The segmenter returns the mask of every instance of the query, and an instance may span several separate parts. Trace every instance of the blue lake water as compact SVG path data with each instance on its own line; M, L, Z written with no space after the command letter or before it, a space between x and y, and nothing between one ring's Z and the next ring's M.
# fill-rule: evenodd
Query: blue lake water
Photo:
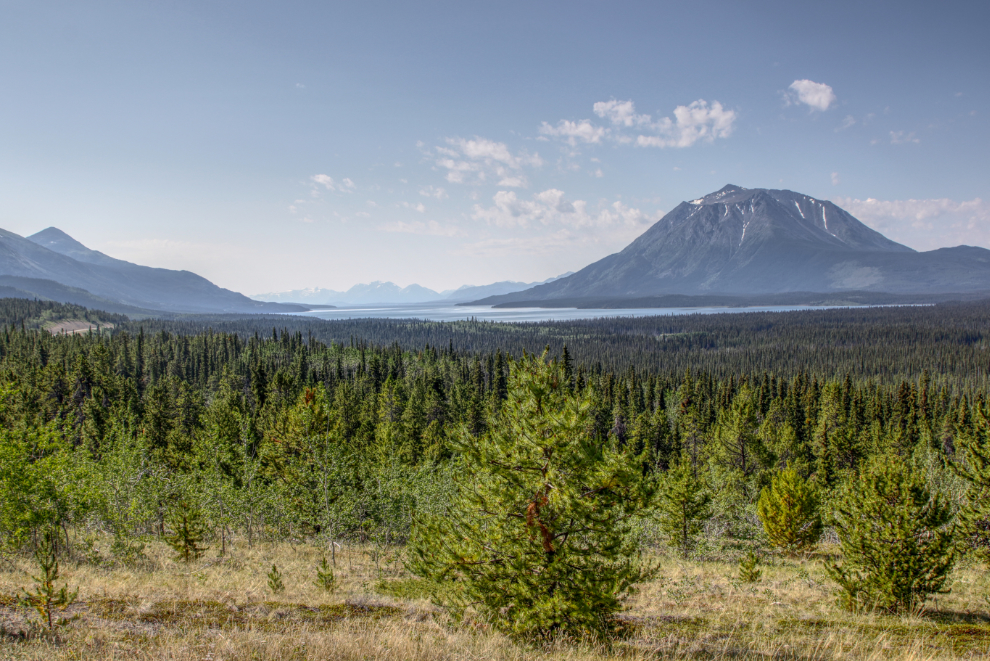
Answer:
M367 318L419 319L435 321L452 321L469 319L510 322L533 322L620 317L633 317L669 315L760 312L780 312L800 310L825 309L832 307L792 306L779 306L732 308L715 307L695 308L600 309L548 308L527 308L509 309L486 306L423 305L367 307L345 307L329 310L319 310L298 314L304 316L332 320Z

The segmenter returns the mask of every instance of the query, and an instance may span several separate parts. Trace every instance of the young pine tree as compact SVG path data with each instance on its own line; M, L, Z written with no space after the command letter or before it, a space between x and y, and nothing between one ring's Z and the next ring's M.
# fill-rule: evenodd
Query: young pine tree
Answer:
M57 557L57 546L54 533L46 529L35 551L35 560L39 570L39 576L31 576L36 585L32 591L23 590L21 601L27 605L35 609L43 626L51 631L57 622L53 617L54 610L63 610L74 602L78 593L78 589L70 592L66 584L59 590L55 590L55 583L59 578L59 569Z
M181 500L171 514L169 522L173 532L164 539L176 553L176 559L186 563L190 562L201 557L208 547L202 545L206 532L201 512L186 500Z
M822 525L817 496L812 486L799 475L796 470L789 466L773 477L770 485L762 490L757 507L758 514L768 538L773 546L788 551L800 551L815 544L821 535Z
M704 523L710 516L711 495L702 479L695 475L690 456L685 452L677 463L672 466L663 477L658 496L657 505L658 524L671 546L679 549L683 557L687 557L695 538L701 531Z
M960 527L965 546L971 549L985 562L990 564L990 411L982 407L977 412L975 423L976 433L960 435L957 439L959 460L951 464L955 472L968 481L969 485L966 494L966 502L960 514Z
M881 455L870 462L863 473L845 485L833 514L843 556L843 564L827 566L829 574L843 590L842 602L849 608L873 608L893 612L915 609L923 604L928 595L942 591L954 561L953 534L948 525L952 517L950 507L936 495L929 492L922 477L902 461Z
M510 366L508 396L501 413L490 418L487 433L477 438L463 430L456 448L462 456L456 492L445 516L421 517L415 521L408 565L412 572L433 582L437 599L461 616L470 604L499 628L519 638L600 635L612 627L623 596L649 573L640 563L629 533L629 523L644 499L641 476L619 451L592 434L591 399L569 388L561 364L545 362L545 357L528 356Z

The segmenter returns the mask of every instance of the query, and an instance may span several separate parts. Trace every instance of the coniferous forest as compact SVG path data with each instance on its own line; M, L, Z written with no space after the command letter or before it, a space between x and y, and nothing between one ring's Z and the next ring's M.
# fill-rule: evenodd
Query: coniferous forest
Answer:
M623 626L623 604L641 583L664 579L654 556L701 562L740 555L739 581L757 583L770 558L822 558L822 582L848 612L920 613L950 587L958 567L990 559L990 406L987 402L989 304L984 302L928 306L655 317L528 324L370 320L330 322L295 317L194 317L135 321L54 304L4 299L0 304L0 528L4 556L139 567L150 544L168 544L181 565L232 556L243 548L284 543L323 549L322 585L334 585L338 552L371 548L384 594L408 589L461 619L472 613L511 637L532 642L568 636L613 639ZM100 333L51 335L40 321L84 315L114 326ZM279 595L285 580L274 563L266 575L270 594ZM388 582L387 565L407 578Z

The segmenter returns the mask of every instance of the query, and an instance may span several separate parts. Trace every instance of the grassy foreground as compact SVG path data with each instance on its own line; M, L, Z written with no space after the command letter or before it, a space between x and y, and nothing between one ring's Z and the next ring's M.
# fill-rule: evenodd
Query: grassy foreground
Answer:
M776 658L783 659L953 659L990 658L990 578L982 565L963 565L954 572L950 593L942 596L924 613L900 617L849 613L838 609L820 557L809 559L766 558L759 583L740 583L734 561L683 562L669 557L661 558L661 578L646 585L628 602L626 634L609 646L562 642L547 650L518 645L477 622L455 623L419 595L417 582L404 574L398 555L370 547L345 547L336 553L338 590L331 595L313 585L321 551L307 545L239 545L220 560L211 549L204 558L188 566L172 562L170 549L152 542L128 567L108 560L109 539L76 551L78 562L62 562L62 581L80 587L79 601L63 615L72 620L50 635L33 626L35 615L16 604L16 594L31 583L32 567L27 558L7 558L0 563L0 659L262 659L266 660L315 659L519 659ZM273 563L280 569L286 590L276 596L268 589L266 573Z

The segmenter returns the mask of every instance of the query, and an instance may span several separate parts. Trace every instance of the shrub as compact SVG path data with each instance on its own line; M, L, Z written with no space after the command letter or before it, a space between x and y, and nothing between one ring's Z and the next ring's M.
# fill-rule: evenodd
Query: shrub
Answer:
M901 460L879 457L871 461L864 473L848 483L840 495L834 516L843 556L842 565L830 564L826 569L843 590L842 601L849 608L873 608L894 612L919 608L930 594L941 592L954 562L953 534L948 525L951 519L950 507L928 491L921 477Z
M790 551L796 551L804 549L815 544L821 536L822 525L817 496L812 486L800 477L796 470L789 466L772 478L771 485L762 490L757 507L757 511L767 536L773 546Z
M603 635L615 625L614 615L621 607L621 598L649 573L641 564L629 533L629 521L643 501L641 475L625 455L593 433L590 394L573 393L558 362L545 363L545 359L529 356L511 365L508 397L501 414L488 417L486 434L475 437L465 428L456 440L462 458L456 490L446 514L419 517L415 522L408 566L413 573L434 583L433 596L460 617L471 605L498 628L520 638Z

